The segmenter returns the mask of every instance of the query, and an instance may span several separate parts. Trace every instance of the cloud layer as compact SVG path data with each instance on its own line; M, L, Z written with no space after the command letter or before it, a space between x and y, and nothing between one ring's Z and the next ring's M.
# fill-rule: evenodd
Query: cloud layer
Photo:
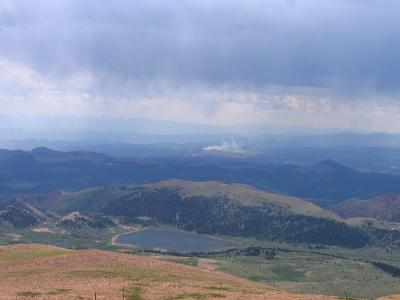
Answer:
M358 127L370 126L370 120L379 125L371 129L382 130L389 126L382 123L385 114L394 114L399 111L400 77L400 23L398 17L400 2L393 0L329 0L325 1L299 0L221 0L187 1L183 0L111 1L60 0L10 1L5 0L0 2L0 101L5 113L108 115L124 117L144 116L148 118L226 124L246 122L282 122L281 116L286 114L290 119L286 123L308 122L317 126L339 126L357 117ZM332 121L321 119L324 114L344 120ZM396 124L387 129L394 131L400 130ZM309 116L304 120L304 113Z

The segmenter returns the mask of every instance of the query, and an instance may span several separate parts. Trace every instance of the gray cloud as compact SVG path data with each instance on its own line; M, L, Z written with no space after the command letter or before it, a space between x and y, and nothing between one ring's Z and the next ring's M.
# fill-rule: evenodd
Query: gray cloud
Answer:
M42 119L46 116L59 117L130 119L134 118L215 124L264 123L272 128L294 126L400 132L400 125L398 121L400 88L400 24L397 20L400 4L398 0L206 0L148 0L144 1L58 0L1 0L0 5L0 93L1 120L7 115L23 120L29 115Z
M178 85L184 84L231 85L259 88L271 85L328 88L349 95L372 91L385 94L397 93L399 88L400 56L400 23L398 17L400 2L394 0L372 1L331 0L327 1L310 1L257 0L243 1L229 0L180 1L176 0L116 1L53 0L21 1L3 1L0 5L0 55L8 59L26 64L47 76L65 76L78 70L88 71L95 75L97 87L114 87L133 80L141 82L156 81L166 81Z

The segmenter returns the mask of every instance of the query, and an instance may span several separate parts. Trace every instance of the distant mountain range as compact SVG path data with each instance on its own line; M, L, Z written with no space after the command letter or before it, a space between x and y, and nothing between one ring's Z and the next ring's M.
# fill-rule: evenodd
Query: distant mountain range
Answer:
M23 196L0 206L0 224L9 224L18 228L37 226L47 226L69 230L79 230L83 228L102 228L115 226L115 224L140 224L145 226L162 225L170 225L186 230L205 234L243 237L282 242L321 245L333 245L351 248L356 248L368 245L378 245L383 241L388 245L397 246L400 240L400 232L388 230L384 227L369 226L348 224L340 217L334 213L298 198L266 192L243 184L226 184L214 181L200 182L177 180L170 180L157 183L138 186L132 185L113 186L92 188L76 192L54 192L47 194Z
M322 203L331 203L343 201L352 198L366 199L389 193L400 193L400 177L388 174L358 171L331 160L325 160L318 163L304 166L292 164L282 164L278 165L262 164L251 159L213 156L185 157L175 157L152 159L117 158L107 155L94 152L82 151L63 152L51 150L47 148L38 148L31 151L11 150L0 150L0 195L8 195L18 193L49 192L57 189L76 190L102 185L119 184L139 184L155 182L170 179L182 179L200 181L215 180L227 183L242 183L251 185L268 191L295 196Z

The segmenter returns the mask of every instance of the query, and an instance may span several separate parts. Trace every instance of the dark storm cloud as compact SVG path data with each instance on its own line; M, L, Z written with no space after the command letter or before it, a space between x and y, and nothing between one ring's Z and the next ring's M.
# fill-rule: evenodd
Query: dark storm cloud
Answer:
M221 84L249 86L257 88L271 85L294 86L327 87L349 94L373 90L380 93L397 93L400 86L400 23L398 19L400 1L354 1L350 0L298 1L270 0L258 1L214 0L188 1L153 0L139 1L74 1L70 0L22 1L3 1L0 5L0 56L28 65L46 76L57 76L61 77L77 70L85 70L94 74L100 86L104 83L122 84L126 81L135 80L145 82L163 80L177 84L197 83L217 86Z

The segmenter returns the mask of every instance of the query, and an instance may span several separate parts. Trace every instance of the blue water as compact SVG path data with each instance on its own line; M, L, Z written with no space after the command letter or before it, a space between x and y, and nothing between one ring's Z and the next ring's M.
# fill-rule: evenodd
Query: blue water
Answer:
M223 250L228 248L237 247L238 243L229 240L212 238L207 236L195 234L187 232L170 229L164 229L153 228L149 229L145 229L140 231L123 234L117 237L116 242L120 244L127 244L134 245L142 249L153 250L158 250L163 249L180 253L197 252L207 252L219 250Z

